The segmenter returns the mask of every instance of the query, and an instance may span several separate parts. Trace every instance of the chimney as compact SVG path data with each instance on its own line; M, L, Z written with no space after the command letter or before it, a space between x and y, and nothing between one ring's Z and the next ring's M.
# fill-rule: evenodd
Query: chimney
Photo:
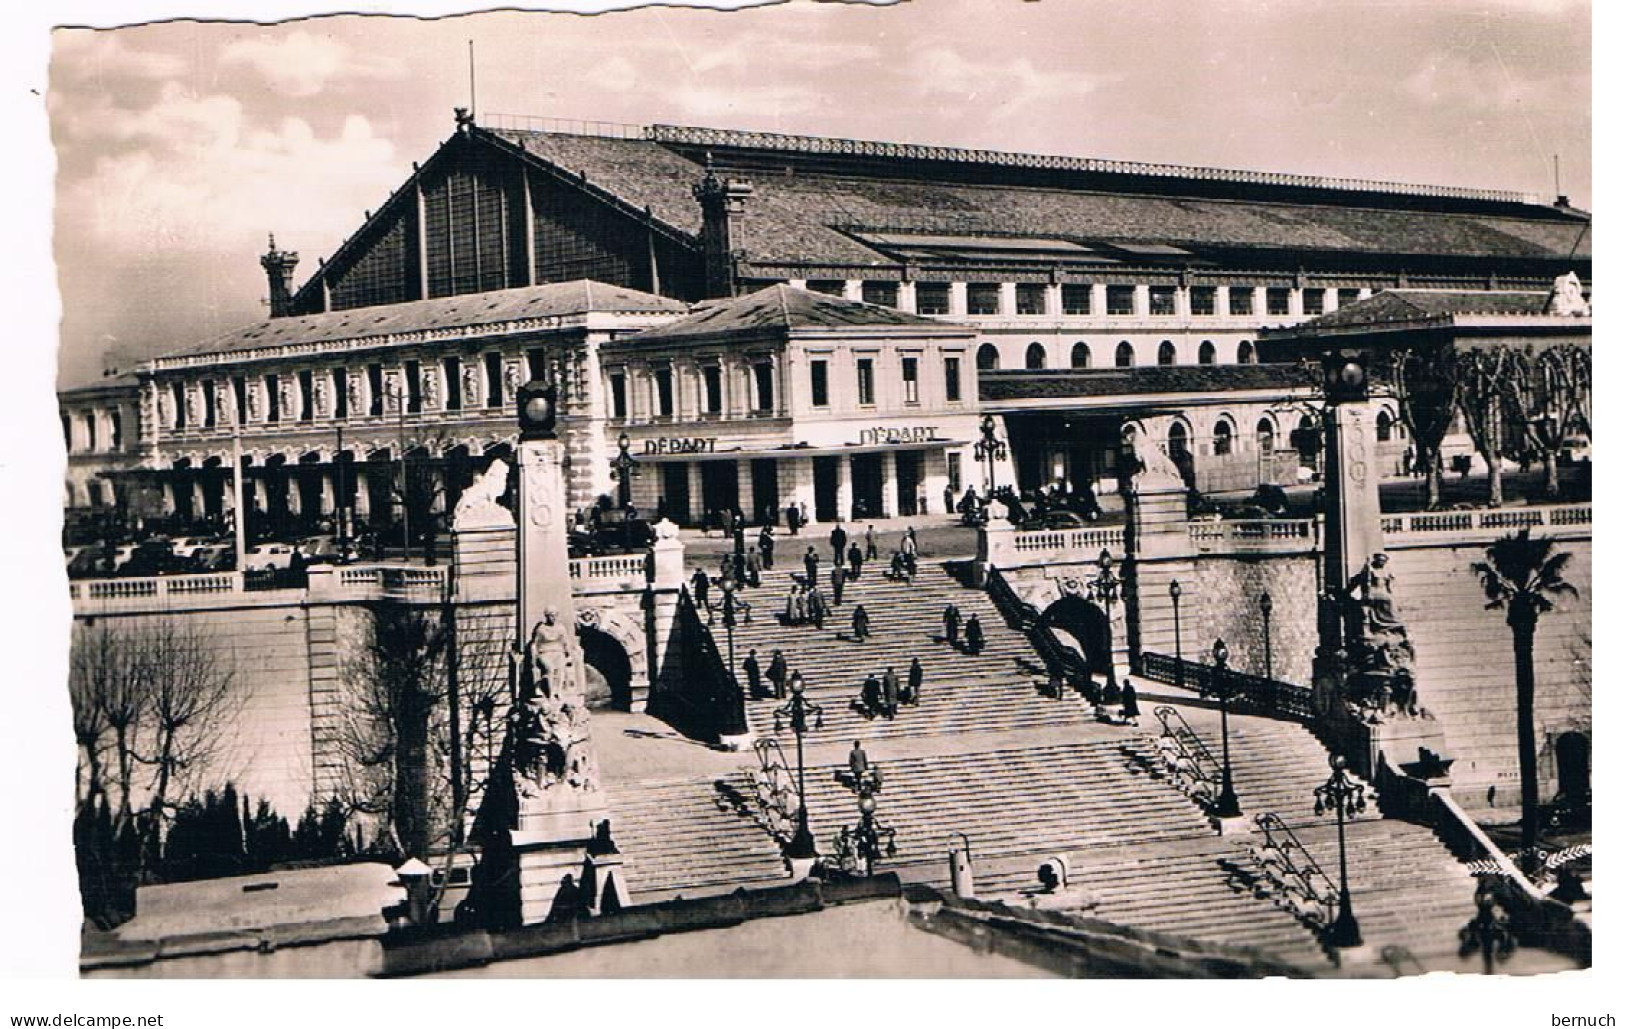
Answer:
M754 193L753 185L745 179L719 179L715 172L711 156L707 153L705 177L693 189L693 194L702 207L702 222L701 239L705 271L705 291L707 299L732 296L736 291L735 261L736 255L731 233L733 219L743 214L745 200Z
M268 252L261 256L260 262L266 273L268 281L270 314L273 318L283 317L292 313L293 277L299 258L298 252L278 251L273 234L269 237Z
M1560 194L1556 197L1555 206L1559 208L1569 208L1571 205L1571 201L1569 195Z

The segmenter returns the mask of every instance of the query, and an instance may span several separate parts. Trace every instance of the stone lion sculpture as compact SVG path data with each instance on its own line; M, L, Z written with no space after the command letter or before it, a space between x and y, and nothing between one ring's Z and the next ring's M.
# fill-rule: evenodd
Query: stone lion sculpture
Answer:
M498 502L507 489L509 466L504 460L496 459L462 495L454 511L453 526L456 530L513 526L512 513Z

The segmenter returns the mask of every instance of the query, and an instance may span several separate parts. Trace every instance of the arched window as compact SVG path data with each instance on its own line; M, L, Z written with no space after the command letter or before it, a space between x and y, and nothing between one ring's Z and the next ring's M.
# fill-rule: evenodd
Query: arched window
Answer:
M1217 352L1214 343L1209 340L1204 340L1199 347L1198 360L1199 364L1204 365L1212 365L1216 363Z
M1170 341L1164 339L1159 346L1157 356L1157 362L1159 366L1170 366L1175 364L1177 355L1175 345Z
M1121 368L1131 368L1135 366L1135 354L1133 345L1129 341L1125 340L1118 344L1115 354L1115 366Z
M1170 426L1168 434L1168 454L1176 463L1182 467L1190 461L1189 438L1188 431L1182 423L1176 421Z
M999 368L999 353L997 347L990 343L982 343L977 352L976 362L978 370L995 370Z
M1255 362L1255 355L1254 346L1252 342L1248 340L1243 340L1238 344L1237 355L1237 362L1241 364L1251 364Z
M1027 347L1025 355L1025 367L1030 370L1041 370L1047 366L1047 356L1045 348L1041 342L1033 342Z
M1230 454L1232 450L1234 431L1233 427L1227 418L1221 418L1214 427L1213 444L1213 451L1215 456L1225 456Z
M1085 342L1079 341L1074 344L1071 351L1071 367L1075 369L1086 369L1091 367L1091 355L1089 346Z
M1393 437L1394 420L1386 409L1380 409L1376 418L1376 437L1378 442L1390 442Z
M1255 429L1258 450L1260 454L1268 456L1273 453L1275 446L1275 426L1269 418L1265 417L1259 420Z

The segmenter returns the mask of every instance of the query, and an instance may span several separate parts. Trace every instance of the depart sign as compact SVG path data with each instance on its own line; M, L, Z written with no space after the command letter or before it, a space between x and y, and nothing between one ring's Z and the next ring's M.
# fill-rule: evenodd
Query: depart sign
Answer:
M859 445L898 444L933 442L942 441L938 434L938 426L888 427L882 426L860 429Z
M704 454L715 453L717 437L661 437L644 440L644 455L691 454Z

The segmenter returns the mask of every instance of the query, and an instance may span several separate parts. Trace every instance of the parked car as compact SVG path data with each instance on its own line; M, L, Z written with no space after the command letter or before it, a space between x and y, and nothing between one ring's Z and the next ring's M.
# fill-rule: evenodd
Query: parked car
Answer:
M335 537L331 535L318 535L301 539L295 546L298 551L310 563L320 563L329 564L338 563L341 558L341 550Z
M1068 510L1053 510L1033 516L1021 524L1023 530L1065 530L1088 527L1090 523L1085 517L1076 512Z
M1591 442L1588 436L1580 435L1573 435L1564 438L1560 443L1557 460L1560 465L1569 466L1591 462Z
M248 548L244 556L245 571L284 570L290 567L296 548L293 544L267 542Z
M217 543L199 547L190 554L189 563L192 571L200 573L231 571L235 569L235 548L231 545Z
M189 559L198 549L218 543L219 541L211 537L201 536L185 536L176 538L171 541L172 551L175 557L181 559Z

